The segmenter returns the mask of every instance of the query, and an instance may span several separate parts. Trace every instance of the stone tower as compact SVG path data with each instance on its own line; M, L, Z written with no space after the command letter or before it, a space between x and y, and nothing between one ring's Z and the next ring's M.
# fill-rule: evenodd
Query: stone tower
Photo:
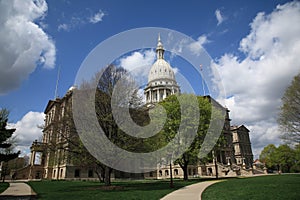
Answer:
M160 101L164 99L168 96L176 93L180 93L180 89L176 81L173 69L172 68L169 63L164 60L164 51L163 45L161 41L160 35L159 34L156 50L157 59L151 68L148 77L148 83L145 89L144 88L144 93L146 97L146 103L149 104L155 103Z

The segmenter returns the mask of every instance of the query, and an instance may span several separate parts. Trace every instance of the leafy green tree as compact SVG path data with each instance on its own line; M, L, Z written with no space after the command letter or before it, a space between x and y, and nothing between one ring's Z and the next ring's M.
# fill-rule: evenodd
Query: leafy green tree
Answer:
M274 155L274 161L277 167L277 169L283 172L289 173L291 169L291 168L295 163L295 151L286 144L285 144L278 146L278 147L275 151L273 157Z
M267 168L274 168L275 163L273 161L272 155L273 157L275 150L276 152L276 146L274 144L270 144L265 147L264 148L261 153L259 157L259 160L265 164Z
M300 171L300 144L299 144L295 146L294 150L295 160L294 158L294 163L291 168L291 172L299 173Z
M4 151L7 150L11 147L12 144L7 142L10 137L11 139L12 134L14 133L16 129L8 129L7 126L9 112L5 109L1 109L0 112L0 146L1 150L0 157L0 162L4 161L5 162L6 162L15 158L18 157L18 156L20 152L14 153L8 153Z
M191 103L192 94L182 94L178 96L172 95L163 100L159 105L163 106L166 110L168 118L167 119L163 130L164 140L165 144L169 143L175 136L177 134L181 134L181 132L190 132L196 130L197 133L188 149L186 149L182 155L174 161L174 164L178 164L182 169L184 173L184 180L188 180L188 165L196 164L200 161L198 157L199 153L201 147L208 130L210 124L212 108L211 104L207 98L201 97L197 97L198 106ZM180 147L185 142L186 138L179 137L179 140L177 146L175 145L175 149ZM195 116L195 110L199 110L199 116ZM182 110L180 109L184 109L186 114L182 116ZM180 104L178 100L178 99L180 99ZM178 128L181 127L181 129Z
M9 111L5 109L1 109L0 112L0 162L7 162L10 160L17 158L20 153L20 151L14 154L10 148L12 145L9 141L16 129L8 129L7 126ZM2 177L4 181L4 176L2 176ZM0 175L3 175L3 171L2 174Z
M262 151L259 158L266 166L269 169L276 170L289 173L296 162L296 154L295 150L290 147L286 144L280 145L277 147L273 144L268 144Z
M300 74L296 75L298 76L295 76L291 84L286 90L284 95L282 98L282 102L281 111L279 115L278 122L284 134L283 134L282 138L286 140L291 142L300 143Z

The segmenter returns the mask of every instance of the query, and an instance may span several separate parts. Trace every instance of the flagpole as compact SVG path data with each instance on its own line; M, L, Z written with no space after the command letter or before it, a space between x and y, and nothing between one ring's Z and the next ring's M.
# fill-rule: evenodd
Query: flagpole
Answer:
M204 82L203 77L203 71L202 64L200 64L201 77L202 83L203 92L203 96L205 96L206 95L205 90Z
M59 64L58 70L56 84L55 88L55 92L54 99L58 98L58 87L60 75L60 68L61 68Z

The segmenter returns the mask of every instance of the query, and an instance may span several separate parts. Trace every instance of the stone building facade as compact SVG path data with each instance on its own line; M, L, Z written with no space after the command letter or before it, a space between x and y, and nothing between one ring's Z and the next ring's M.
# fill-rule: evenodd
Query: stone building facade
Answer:
M19 177L31 179L41 178L44 179L54 179L52 180L62 179L66 180L71 179L86 179L90 180L98 178L94 166L74 161L80 159L80 155L76 155L72 153L72 141L75 142L79 140L78 134L74 128L72 117L72 95L75 88L71 87L64 97L49 101L44 112L45 114L45 122L42 141L34 141L31 147L31 157L29 166L19 171ZM245 126L231 127L229 115L229 110L221 105L209 96L204 96L212 103L225 111L226 115L222 133L226 141L224 145L212 152L213 159L206 163L188 166L188 174L190 177L205 176L216 176L216 170L219 176L237 175L242 174L244 162L249 169L251 167L253 158L249 136L249 131ZM169 63L164 60L164 49L159 36L156 51L157 59L151 68L148 77L148 83L144 90L146 105L150 105L155 106L156 103L164 99L168 96L176 93L180 94L180 88L176 81L175 75L173 70ZM113 171L112 178L136 178L159 179L169 178L171 174L170 165L160 165L155 171L142 174L129 174L117 171ZM173 178L183 178L183 172L179 165L171 165Z
M232 137L233 139L232 144L234 149L234 153L235 159L237 164L242 165L242 166L247 168L251 168L253 164L253 157L250 139L249 134L249 130L243 125L239 125L241 126L231 126Z
M74 143L78 143L79 139L78 135L74 127L71 113L72 105L72 93L75 88L71 87L64 97L49 101L44 112L45 114L45 121L42 140L42 142L34 141L31 147L31 154L28 179L36 179L36 178L57 180L62 179L66 180L71 179L97 179L97 176L94 170L94 166L88 166L87 164L78 162L80 155L73 153Z

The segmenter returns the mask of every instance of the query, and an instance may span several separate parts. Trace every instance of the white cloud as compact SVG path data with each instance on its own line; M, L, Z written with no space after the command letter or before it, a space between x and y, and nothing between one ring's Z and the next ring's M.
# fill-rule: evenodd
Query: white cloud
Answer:
M156 55L154 51L152 50L147 50L143 52L137 51L132 53L128 56L124 57L119 60L119 65L127 70L134 75L136 75L143 79L145 79L145 77L147 81L149 71L156 58Z
M257 157L258 157L261 151L266 145L267 144L277 144L281 143L280 136L280 132L278 128L277 124L274 123L274 119L269 119L271 120L265 120L261 122L257 122L253 125L249 125L248 128L251 130L250 139L251 140L253 149L252 148L253 154Z
M179 73L179 68L175 67L172 67L173 71L175 75L178 73Z
M218 8L215 12L215 15L218 22L217 25L220 25L224 20L223 15L222 17L221 12Z
M62 20L64 21L64 22L58 25L57 30L60 31L70 31L74 29L90 23L93 24L95 24L101 22L106 14L101 10L97 11L98 12L93 12L89 9L87 9L83 12L72 14L69 18L63 17L67 19ZM89 13L91 14L88 14Z
M105 15L103 11L99 10L98 12L93 15L93 16L89 18L90 23L93 23L94 24L102 21L102 19Z
M0 1L0 27L1 25L0 34L0 95L18 87L24 79L25 79L34 71L37 66L37 63L47 68L53 68L55 64L56 52L55 45L51 38L47 35L37 21L42 20L44 17L48 9L47 4L44 0L40 0L36 1L30 0L19 1L15 0L9 1Z
M16 123L12 124L9 124L10 127L16 128L16 130L13 135L14 138L15 136L17 141L17 145L15 148L16 150L20 150L24 155L28 153L30 151L30 147L33 141L37 139L41 139L42 135L42 130L37 127L44 124L44 113L30 111L26 114L25 114L21 120Z
M249 34L241 40L239 50L245 54L245 59L229 54L225 54L218 60L217 67L222 78L226 92L229 98L226 101L227 105L231 111L231 117L234 124L244 124L249 127L252 141L253 148L257 156L262 148L269 143L273 143L277 145L280 143L279 135L280 135L276 122L276 118L281 104L281 98L286 88L290 83L293 77L300 72L300 26L298 26L300 19L300 2L295 1L278 6L271 14L259 13L257 15L251 24L251 30Z
M59 24L58 29L58 31L69 31L70 29L70 28L67 24L63 23L64 24Z
M190 43L189 46L188 46L191 52L196 55L200 55L203 50L203 45L208 43L210 42L207 37L206 35L202 35L198 37L197 41Z

